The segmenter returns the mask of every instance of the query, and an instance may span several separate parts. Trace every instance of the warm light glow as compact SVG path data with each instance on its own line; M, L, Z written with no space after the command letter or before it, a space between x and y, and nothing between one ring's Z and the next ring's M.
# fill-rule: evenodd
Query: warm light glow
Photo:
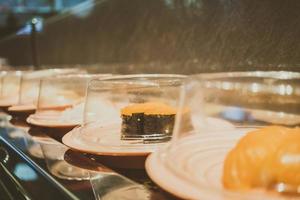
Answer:
M251 91L255 93L259 92L260 87L258 83L254 83L252 84L251 85Z
M278 93L281 95L291 95L293 92L293 87L290 85L286 85L283 84L279 85L278 89Z
M286 88L286 93L287 95L291 95L293 92L293 87L291 85L287 85Z
M282 156L281 160L280 160L282 164L291 164L300 163L300 155L296 154L296 155L287 154L287 155Z
M222 85L222 89L227 90L233 89L232 88L233 84L229 82L223 82Z

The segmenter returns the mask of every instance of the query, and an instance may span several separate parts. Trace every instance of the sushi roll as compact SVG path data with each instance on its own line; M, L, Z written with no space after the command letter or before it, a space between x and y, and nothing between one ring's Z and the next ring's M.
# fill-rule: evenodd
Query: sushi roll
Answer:
M122 126L121 135L121 139L125 140L136 139L153 140L157 140L161 141L170 139L171 133L172 135L175 120L176 113L177 109L163 103L157 102L148 102L146 103L141 103L130 105L126 107L121 110Z

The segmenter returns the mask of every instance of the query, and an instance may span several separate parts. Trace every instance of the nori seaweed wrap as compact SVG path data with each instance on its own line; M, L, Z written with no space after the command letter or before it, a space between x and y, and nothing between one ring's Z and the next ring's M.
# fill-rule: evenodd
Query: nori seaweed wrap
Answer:
M146 103L140 103L131 105L124 108L121 111L122 122L121 139L125 140L136 139L144 139L145 141L149 140L153 141L157 140L158 141L162 141L169 140L173 131L175 121L176 109L172 107L162 103L152 102Z

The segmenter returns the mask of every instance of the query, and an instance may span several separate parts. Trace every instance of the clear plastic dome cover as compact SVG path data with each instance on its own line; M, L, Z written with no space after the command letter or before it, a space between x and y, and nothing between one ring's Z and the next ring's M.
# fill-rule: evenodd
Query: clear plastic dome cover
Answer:
M64 138L64 142L69 146L99 154L113 154L118 155L125 154L148 154L153 151L156 147L170 140L174 124L179 101L179 96L180 88L185 77L182 75L174 75L164 74L160 75L154 74L146 75L125 75L93 80L89 84L85 106L84 115L84 124L80 127L73 130Z
M184 116L186 109L190 113L193 131L198 133L223 129L264 126L274 124L288 126L296 126L300 124L299 111L300 113L300 73L292 72L258 72L223 73L217 74L205 74L191 77L185 85L182 95L182 99L181 103L183 112L181 116ZM185 132L183 124L185 123L182 118L178 118L176 134L180 138Z
M1 78L1 93L0 106L5 107L15 104L18 102L20 87L20 83L22 74L26 72L18 71L12 71L4 74L3 75Z
M48 126L61 126L76 125L82 123L84 104L88 82L92 79L98 77L103 77L110 76L110 74L71 74L69 75L63 75L52 77L48 77L41 80L38 101L37 106L36 113L30 116L28 120L29 122L37 125Z
M40 85L40 81L44 78L60 75L67 74L75 74L82 73L84 72L80 69L72 68L74 69L68 68L64 69L49 69L33 71L22 75L21 77L20 84L19 97L18 101L14 106L9 108L9 110L18 111L36 109L37 102L38 98Z
M300 74L295 72L258 72L247 72L204 74L192 76L186 80L181 93L180 107L176 119L173 136L171 143L154 154L147 160L147 170L151 178L165 186L176 193L175 186L182 185L185 191L180 193L187 198L195 198L200 196L207 199L283 199L276 188L281 184L296 181L294 177L299 175L299 163L296 158L300 156L300 147L299 142L293 142L289 137L300 137L300 126ZM282 160L288 155L290 164ZM172 177L167 179L162 176Z
M1 71L0 74L0 99L2 96L2 91L3 79L4 77L7 73L7 71Z

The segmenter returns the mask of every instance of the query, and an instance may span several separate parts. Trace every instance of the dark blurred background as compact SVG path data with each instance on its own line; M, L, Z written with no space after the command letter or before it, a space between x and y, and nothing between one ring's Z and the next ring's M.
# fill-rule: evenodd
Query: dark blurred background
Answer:
M260 70L285 70L300 71L300 0L263 0L259 1L249 0L87 0L83 1L75 0L42 0L38 1L24 0L7 1L0 0L1 14L2 36L10 32L15 32L0 40L0 56L6 59L9 64L15 66L34 65L38 68L42 66L72 66L76 65L93 66L103 72L128 73L184 73L188 74L202 72L231 71Z
M36 25L37 31L42 31L44 21L48 18L56 15L71 7L72 7L85 1L86 0L0 0L0 42L8 39L13 40L20 36L28 36L32 30L31 21L36 19L39 21ZM0 58L0 65L8 61L7 58ZM32 61L24 63L26 65L33 65ZM19 63L23 64L24 60ZM15 48L14 46L10 48Z
M86 0L0 0L0 39L4 38L4 37L17 31L22 27L30 20L34 17L38 17L44 19L59 13L65 9L69 8L82 2Z

